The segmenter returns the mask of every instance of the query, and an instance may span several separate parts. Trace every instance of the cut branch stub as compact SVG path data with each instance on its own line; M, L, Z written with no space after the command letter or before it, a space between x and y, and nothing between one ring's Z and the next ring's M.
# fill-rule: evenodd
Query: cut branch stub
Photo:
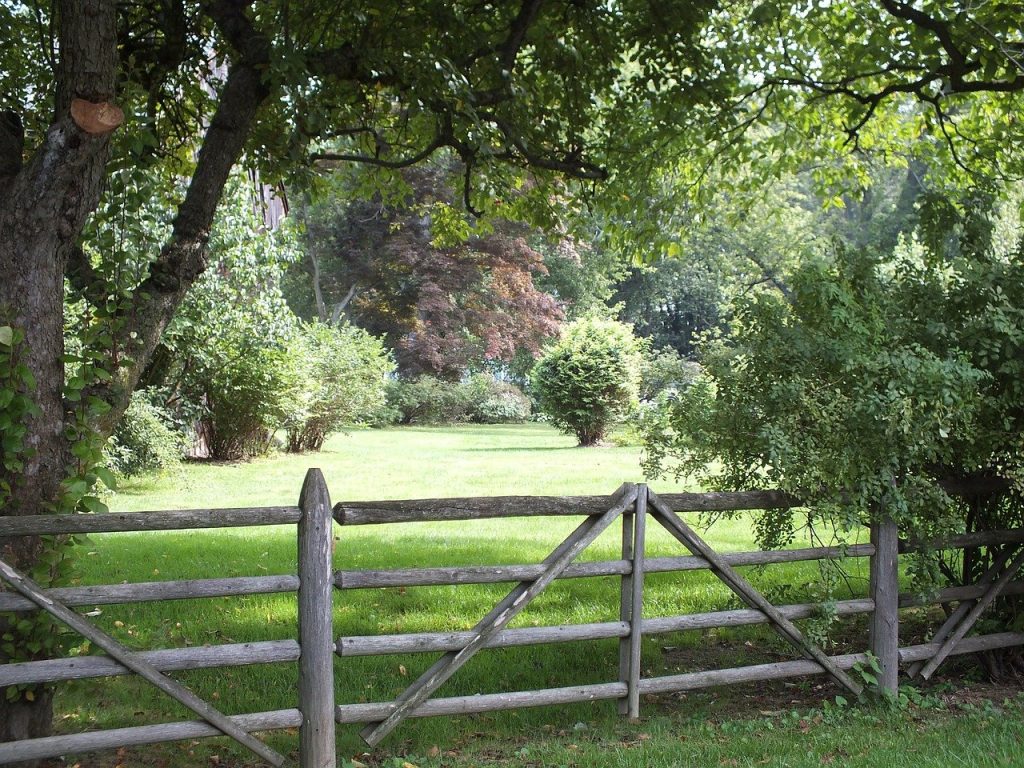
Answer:
M124 122L124 113L122 109L113 103L107 102L94 103L83 99L74 99L71 104L70 111L72 119L79 128L85 132L94 135L102 135L112 132Z

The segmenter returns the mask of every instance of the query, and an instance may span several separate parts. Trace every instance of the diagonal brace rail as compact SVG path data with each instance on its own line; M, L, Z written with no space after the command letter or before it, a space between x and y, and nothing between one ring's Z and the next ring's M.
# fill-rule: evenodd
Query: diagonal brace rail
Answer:
M395 700L396 707L383 721L368 724L359 734L371 746L375 746L408 717L460 668L480 650L494 634L500 631L571 564L610 524L635 502L638 492L636 486L626 485L619 491L620 499L613 507L600 516L588 516L543 562L544 572L534 580L521 582L474 627L472 637L461 650L446 653Z
M978 602L974 599L962 600L931 638L930 643L942 643L957 627L963 619ZM989 569L977 581L977 585L989 585L1000 575L1015 550L1014 546L1007 546L999 555ZM918 675L925 665L926 660L913 663L905 672L910 679Z
M750 606L763 612L780 634L800 651L821 665L824 670L843 686L857 696L863 688L834 663L825 652L805 638L798 628L790 621L686 524L677 514L653 493L649 491L649 504L654 508L653 515L670 533L694 554L707 560L712 570L727 586Z
M187 688L161 673L151 664L84 619L61 603L47 596L41 586L0 559L0 577L15 589L42 609L87 639L125 667L139 675L197 714L221 732L237 741L277 768L286 763L286 758L251 735Z
M999 595L1024 564L1024 549L1016 556L990 588L975 604L935 654L920 672L921 677L927 680L947 657L980 617L985 610Z

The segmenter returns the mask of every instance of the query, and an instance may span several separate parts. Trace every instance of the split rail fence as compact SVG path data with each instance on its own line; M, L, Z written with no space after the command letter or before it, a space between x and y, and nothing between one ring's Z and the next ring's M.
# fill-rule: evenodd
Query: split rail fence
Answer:
M678 516L680 512L758 510L798 506L798 501L774 491L656 495L644 485L625 484L610 497L510 497L383 502L340 503L333 509L321 471L309 470L297 506L120 514L0 518L0 537L297 524L298 570L296 575L240 577L44 589L0 560L0 578L9 588L0 592L0 611L45 611L91 641L107 655L0 664L0 688L135 673L197 713L198 720L129 727L0 743L0 764L121 747L222 735L231 736L275 767L288 760L250 734L299 727L298 760L301 768L335 767L335 724L363 724L362 737L375 746L406 718L461 714L599 700L616 700L621 714L639 717L641 695L684 691L723 685L824 674L855 694L862 688L848 670L873 658L879 667L879 689L895 693L899 666L908 664L907 675L928 678L947 657L1024 644L1024 633L1007 632L966 637L984 610L1000 595L1024 594L1024 582L1013 580L1024 563L1024 530L963 534L942 543L946 549L989 547L996 553L992 567L976 585L946 588L927 598L898 592L899 539L891 521L872 527L870 544L721 554L713 549ZM539 564L356 570L334 570L332 526L473 520L527 516L577 516L583 522ZM129 651L70 608L120 603L296 592L299 622L298 639L144 651ZM867 652L829 657L792 623L820 612L818 604L773 605L735 569L739 567L840 557L870 557L869 596L832 604L837 615L871 614ZM511 582L513 588L469 631L335 638L332 617L335 590ZM485 649L618 638L618 674L610 682L550 689L440 698L432 695L476 653ZM795 660L647 678L640 669L641 640L645 635L767 623L795 648ZM298 662L299 676L296 708L226 716L165 674L172 671L277 662ZM506 626L555 580L609 576L621 578L619 621L510 629ZM417 653L441 653L439 659L394 701L356 704L335 702L335 657ZM708 569L748 606L744 609L654 618L643 618L645 574ZM899 609L911 606L956 603L930 643L899 647ZM577 562L578 557L605 530L617 522L621 527L621 559ZM665 528L687 553L671 557L646 557L646 531L651 521Z

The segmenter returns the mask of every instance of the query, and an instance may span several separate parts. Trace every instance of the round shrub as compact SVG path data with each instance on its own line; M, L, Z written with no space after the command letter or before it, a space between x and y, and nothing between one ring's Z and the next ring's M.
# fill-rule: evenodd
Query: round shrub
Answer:
M387 410L391 416L390 423L405 424L504 423L521 423L531 416L531 406L528 398L515 385L499 381L489 374L478 374L461 383L455 383L428 376L421 376L415 379L389 382L387 388Z
M475 375L464 387L471 390L472 400L471 420L476 423L489 424L512 423L522 423L530 418L532 410L530 401L519 388L510 383L497 380L486 374Z
M300 373L283 347L263 346L246 349L244 344L240 344L236 355L218 354L219 364L207 369L197 400L204 406L197 430L211 458L221 460L237 460L265 454L271 447L275 430L284 423L288 413L292 411Z
M541 409L557 427L576 436L581 446L591 446L601 441L610 425L623 416L637 400L643 345L633 332L631 326L619 322L597 318L586 318L566 325L561 338L547 349L534 369L531 379Z

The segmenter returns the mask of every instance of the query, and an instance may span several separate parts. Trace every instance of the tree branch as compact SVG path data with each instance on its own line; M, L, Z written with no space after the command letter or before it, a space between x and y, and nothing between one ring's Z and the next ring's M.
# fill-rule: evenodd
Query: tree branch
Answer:
M271 41L255 29L245 13L246 4L228 0L219 0L205 6L204 10L239 54L229 70L217 107L200 148L194 174L172 225L172 232L145 279L136 291L119 336L135 360L147 361L159 343L161 335L186 293L207 267L209 234L216 210L232 168L240 157L258 110L271 92L263 77L270 60ZM142 366L121 368L111 382L93 393L102 397L113 407L103 418L101 429L111 430L128 404L131 393L142 372Z

